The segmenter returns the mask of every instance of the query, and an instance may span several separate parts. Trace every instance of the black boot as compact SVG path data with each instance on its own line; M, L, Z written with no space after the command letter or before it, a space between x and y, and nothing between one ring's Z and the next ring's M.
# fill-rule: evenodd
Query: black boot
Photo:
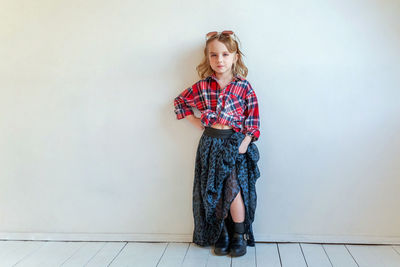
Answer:
M219 238L214 245L214 253L217 255L227 255L229 252L229 234L226 223L224 220L222 230L220 235Z
M232 257L236 257L241 256L246 254L247 250L246 251L247 245L247 241L244 237L245 230L244 223L244 222L239 223L233 222L233 231L232 238L230 244L230 252Z

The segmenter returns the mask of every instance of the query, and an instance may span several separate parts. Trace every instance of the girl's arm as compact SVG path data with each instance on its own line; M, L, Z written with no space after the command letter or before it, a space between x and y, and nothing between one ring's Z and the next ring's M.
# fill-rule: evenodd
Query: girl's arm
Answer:
M246 118L244 124L244 126L246 130L246 137L249 137L253 143L254 142L257 141L260 135L260 122L259 113L258 100L254 90L252 88L250 84L249 85L249 89L245 99L247 104L244 114Z
M187 118L191 124L192 124L197 128L201 130L205 129L204 128L200 118L195 117L192 108L197 106L195 100L197 96L198 98L197 83L186 89L174 99L174 107L175 107L174 111L178 120L185 118Z
M194 113L191 107L195 107L194 94L192 87L188 87L174 99L174 111L178 120L185 118L186 116L193 115Z

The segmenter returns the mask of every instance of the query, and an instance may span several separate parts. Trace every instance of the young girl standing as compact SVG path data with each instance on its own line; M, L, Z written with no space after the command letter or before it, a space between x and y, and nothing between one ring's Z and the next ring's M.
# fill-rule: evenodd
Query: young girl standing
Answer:
M257 97L254 90L246 79L248 71L242 60L243 55L239 48L238 39L232 31L207 33L203 60L196 68L201 79L178 95L174 100L174 111L178 120L186 117L197 129L204 130L199 142L196 154L193 190L193 211L194 221L193 242L198 245L205 246L214 245L214 253L220 255L243 256L246 252L246 246L254 246L254 237L252 229L257 200L255 184L260 175L257 163L259 159L258 149L254 143L260 136L260 121ZM196 108L202 113L200 118L195 117L192 108Z

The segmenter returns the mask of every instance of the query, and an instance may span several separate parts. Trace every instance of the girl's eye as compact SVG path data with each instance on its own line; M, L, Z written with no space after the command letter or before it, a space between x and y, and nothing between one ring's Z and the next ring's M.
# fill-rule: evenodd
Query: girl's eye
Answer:
M229 54L224 54L224 56L229 56ZM211 57L215 56L217 55L211 55Z

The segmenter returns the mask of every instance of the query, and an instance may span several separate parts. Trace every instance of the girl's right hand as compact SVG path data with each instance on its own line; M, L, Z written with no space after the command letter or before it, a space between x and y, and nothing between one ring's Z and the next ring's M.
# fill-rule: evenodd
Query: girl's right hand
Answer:
M202 123L200 118L198 118L193 115L189 115L186 117L197 129L201 130L204 130L205 127L204 126Z

